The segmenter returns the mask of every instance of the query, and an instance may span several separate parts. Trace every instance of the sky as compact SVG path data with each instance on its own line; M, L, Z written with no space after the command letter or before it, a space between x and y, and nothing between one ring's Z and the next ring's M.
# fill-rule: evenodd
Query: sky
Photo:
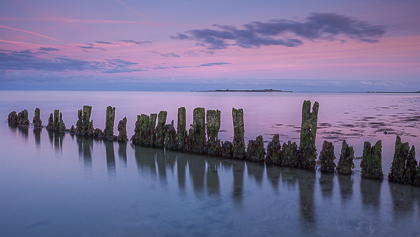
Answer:
M252 1L246 0L155 0L151 1L117 0L66 1L46 0L16 0L3 2L0 11L0 89L7 90L125 90L180 91L226 89L272 89L313 92L420 91L420 0L326 0L322 1L306 0L285 1L275 0Z

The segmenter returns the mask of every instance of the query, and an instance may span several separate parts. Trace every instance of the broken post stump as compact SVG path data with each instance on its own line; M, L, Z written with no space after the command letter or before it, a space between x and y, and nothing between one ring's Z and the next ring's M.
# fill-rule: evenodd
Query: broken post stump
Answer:
M321 152L320 151L319 162L321 166L321 172L323 172L334 173L336 165L335 165L334 161L336 158L334 154L334 147L332 143L333 142L324 141Z
M172 120L171 124L166 125L165 128L165 148L168 149L173 150L177 150L178 148L178 144L176 131L174 127L174 121Z
M185 107L181 107L179 108L178 109L178 113L177 132L178 150L181 151L188 151L187 139L186 120L186 111Z
M302 111L302 118L300 138L299 153L299 163L298 167L308 169L314 169L316 164L317 152L315 145L316 134L317 128L317 121L319 105L318 102L315 102L312 109L312 114L310 111L311 107L311 103L309 100L305 100L303 104Z
M165 135L164 131L166 122L167 112L168 111L160 111L158 115L158 123L156 129L156 141L154 145L157 147L164 147L164 143Z
M244 126L243 113L243 109L238 109L232 108L232 113L234 130L233 149L233 158L236 159L245 159L246 155L245 149L244 134Z
M40 117L40 109L38 108L36 108L34 112L33 123L34 127L37 128L42 128L42 121Z
M381 160L382 162L382 145L380 140L373 146L372 147L370 142L365 142L364 145L363 155L362 160L360 166L362 169L361 174L362 172L362 177L376 179L383 179L382 165Z
M355 158L354 156L354 152L353 147L348 145L345 140L343 140L341 152L339 160L337 166L336 171L337 169L338 174L351 175L352 173L352 168L355 168L353 160Z
M247 160L257 162L263 162L265 157L265 150L264 145L263 138L260 134L256 139L257 140L249 140L247 150Z
M189 151L196 153L205 154L207 153L206 143L205 122L205 109L199 107L194 109L193 114L193 123L190 128L189 131L188 139L189 143Z
M297 144L295 142L291 143L291 141L288 141L288 143L283 143L282 149L283 151L283 157L281 165L284 166L293 167L297 167L298 163L299 156L299 152Z
M220 129L221 119L221 112L218 110L208 110L207 113L207 124L208 144L208 154L217 156L220 155L221 149L221 143L219 139L218 138L218 134Z
M389 180L402 183L413 183L416 173L417 169L417 162L415 159L415 150L413 145L411 150L408 142L402 144L401 138L397 135L395 146L395 150L393 160L392 164L391 162L390 172L388 175Z
M221 149L221 156L227 158L232 158L233 152L233 144L229 141L224 141L226 142L222 142Z
M118 126L118 130L119 134L117 138L117 141L121 142L125 142L128 141L127 134L126 126L127 122L127 120L125 116L123 119L119 121Z
M88 136L89 133L93 134L93 122L92 120L92 125L90 119L92 107L87 105L84 105L82 110L78 110L78 120L76 124L76 133L79 134L77 135ZM91 124L92 126L90 127Z
M104 135L105 139L109 140L113 140L114 138L113 130L114 126L115 114L115 107L108 106L106 112L106 122L104 131Z
M279 140L279 134L275 134L272 139L273 140L268 143L267 147L266 162L269 164L276 164L280 165L282 161L282 156L283 156L281 148L281 144Z
M46 129L50 131L59 132L65 131L66 128L64 123L62 119L62 113L59 112L59 110L54 110L54 117L52 113L51 112L49 119Z

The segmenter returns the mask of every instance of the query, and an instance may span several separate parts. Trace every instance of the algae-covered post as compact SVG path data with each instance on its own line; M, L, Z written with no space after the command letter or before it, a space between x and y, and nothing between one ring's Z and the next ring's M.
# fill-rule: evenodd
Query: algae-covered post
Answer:
M334 147L332 143L333 142L324 141L321 152L320 153L319 162L321 165L321 172L325 172L334 173L336 165L335 165L334 161L336 158L334 154Z
M19 112L17 118L18 116L18 125L30 125L30 123L28 117L28 112L25 108L23 111Z
M160 111L158 115L158 123L156 129L156 139L155 146L158 147L163 147L164 145L164 141L165 135L164 130L166 122L167 112L168 111Z
M221 112L218 110L208 110L207 113L207 124L208 144L208 154L213 155L220 155L221 149L221 143L219 139L218 138L218 134L220 129L221 119Z
M47 127L46 128L47 130L54 131L65 131L66 128L64 123L62 119L62 113L59 112L59 110L54 110L54 117L52 113L50 115Z
M245 149L244 134L244 124L243 113L243 109L238 109L232 108L232 113L234 130L233 149L233 158L236 159L245 159L246 155Z
M16 111L11 111L13 112L9 113L8 118L8 124L11 125L15 126L19 124L18 123L17 115Z
M148 116L144 114L140 114L142 115L137 115L137 120L135 124L135 127L133 136L131 137L131 141L135 144L141 145L145 145L146 137L146 132L149 125L149 116Z
M291 141L288 141L288 143L283 143L282 149L283 153L283 158L281 161L281 165L284 166L294 167L298 166L299 152L297 144L295 142L291 143Z
M172 120L171 124L166 125L165 128L165 147L166 149L177 150L178 148L178 144L176 131L174 127L174 121Z
M341 152L339 160L337 166L336 171L337 169L338 174L351 175L352 173L352 168L355 168L353 161L354 157L354 152L353 147L348 145L345 140L343 140Z
M311 106L311 102L305 100L303 104L302 111L302 118L300 138L299 155L300 156L299 167L309 169L314 169L316 164L317 151L315 145L316 134L317 128L317 121L319 105L318 102L315 102L312 109L312 113L310 112Z
M106 112L106 122L105 126L104 133L105 138L109 140L113 140L114 139L113 132L115 116L115 107L108 106Z
M221 149L221 156L227 158L232 158L233 152L233 144L229 141L224 141L226 142L222 142Z
M91 123L90 119L92 107L87 105L85 105L82 110L78 110L78 120L76 124L76 133L79 135L86 136L90 133L89 132L93 133L93 122ZM90 126L91 124L91 128Z
M417 162L415 159L414 145L411 150L408 142L402 144L401 138L397 135L395 146L395 150L394 154L393 161L390 168L390 172L388 175L389 180L397 182L406 183L413 183L414 177L416 173L417 169Z
M383 179L382 164L382 145L380 140L373 146L372 147L370 142L365 142L364 144L363 157L360 166L362 169L361 174L362 172L362 177L370 178L375 179Z
M268 143L267 147L266 162L269 164L276 164L280 165L282 161L282 155L281 144L279 138L279 134L275 134L272 139L273 140Z
M260 134L256 139L257 140L249 140L248 146L247 149L247 160L258 162L263 162L265 157L265 150L264 145L263 138Z
M198 107L200 108L195 108L193 112L193 124L192 124L190 129L189 130L189 139L188 137L189 144L189 148L191 152L205 154L207 153L206 144L205 122L205 110L206 109Z
M127 136L127 132L126 128L127 120L125 116L123 119L119 121L118 126L119 136L118 134L117 140L121 142L126 142L128 140Z
M42 126L42 121L40 117L40 109L38 108L36 108L34 112L33 123L34 127L37 128L41 128Z
M179 108L178 109L178 115L177 130L178 150L183 151L188 151L187 143L186 139L187 139L186 120L186 111L185 107L181 107Z

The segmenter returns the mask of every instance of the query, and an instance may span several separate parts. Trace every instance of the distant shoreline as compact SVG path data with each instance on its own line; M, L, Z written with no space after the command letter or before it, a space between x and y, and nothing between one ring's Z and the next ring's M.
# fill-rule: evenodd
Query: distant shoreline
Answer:
M200 92L292 92L294 91L289 91L277 90L271 89L255 90L233 90L227 89L225 90L213 90L197 91Z
M420 93L420 91L412 92L372 92L369 91L365 93Z

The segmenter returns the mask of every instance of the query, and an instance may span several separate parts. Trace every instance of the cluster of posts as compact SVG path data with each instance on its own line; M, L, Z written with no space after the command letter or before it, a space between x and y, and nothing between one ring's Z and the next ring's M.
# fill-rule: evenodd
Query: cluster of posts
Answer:
M221 141L218 137L221 121L221 112L217 110L208 110L206 115L204 108L195 108L193 112L193 122L187 132L186 115L186 108L182 107L178 109L178 121L176 129L173 120L170 124L166 124L167 111L160 111L158 115L153 113L149 116L144 114L138 115L135 125L134 134L131 139L133 145L150 146L184 152L188 152L234 159L238 159L290 167L315 170L318 163L321 172L327 172L348 175L352 174L354 166L353 159L355 159L353 147L343 141L340 157L336 166L335 162L334 147L332 142L324 141L318 160L315 144L319 103L315 102L311 110L311 101L304 101L302 109L302 118L299 147L295 142L280 143L278 134L274 135L272 139L265 148L262 136L258 136L255 140L249 140L247 147L244 138L244 127L243 110L233 108L232 112L234 131L233 141ZM90 118L92 107L85 105L78 113L78 120L75 128L72 124L71 129L66 129L61 113L57 110L50 114L49 120L46 129L53 132L69 132L73 135L124 142L128 142L126 127L127 120L125 116L118 124L119 135L115 136L113 131L115 115L115 107L108 106L106 113L106 123L104 132L98 128L94 129L93 122ZM415 156L415 146L410 147L408 143L402 143L401 138L397 136L393 161L388 176L388 180L420 186L420 172ZM362 177L376 179L383 179L382 164L382 144L380 140L373 146L368 142L364 143L362 160L360 165ZM13 126L29 126L28 111L24 109L21 113L11 112L8 117L8 123ZM40 118L40 110L36 107L32 125L36 128L42 128L42 122Z

